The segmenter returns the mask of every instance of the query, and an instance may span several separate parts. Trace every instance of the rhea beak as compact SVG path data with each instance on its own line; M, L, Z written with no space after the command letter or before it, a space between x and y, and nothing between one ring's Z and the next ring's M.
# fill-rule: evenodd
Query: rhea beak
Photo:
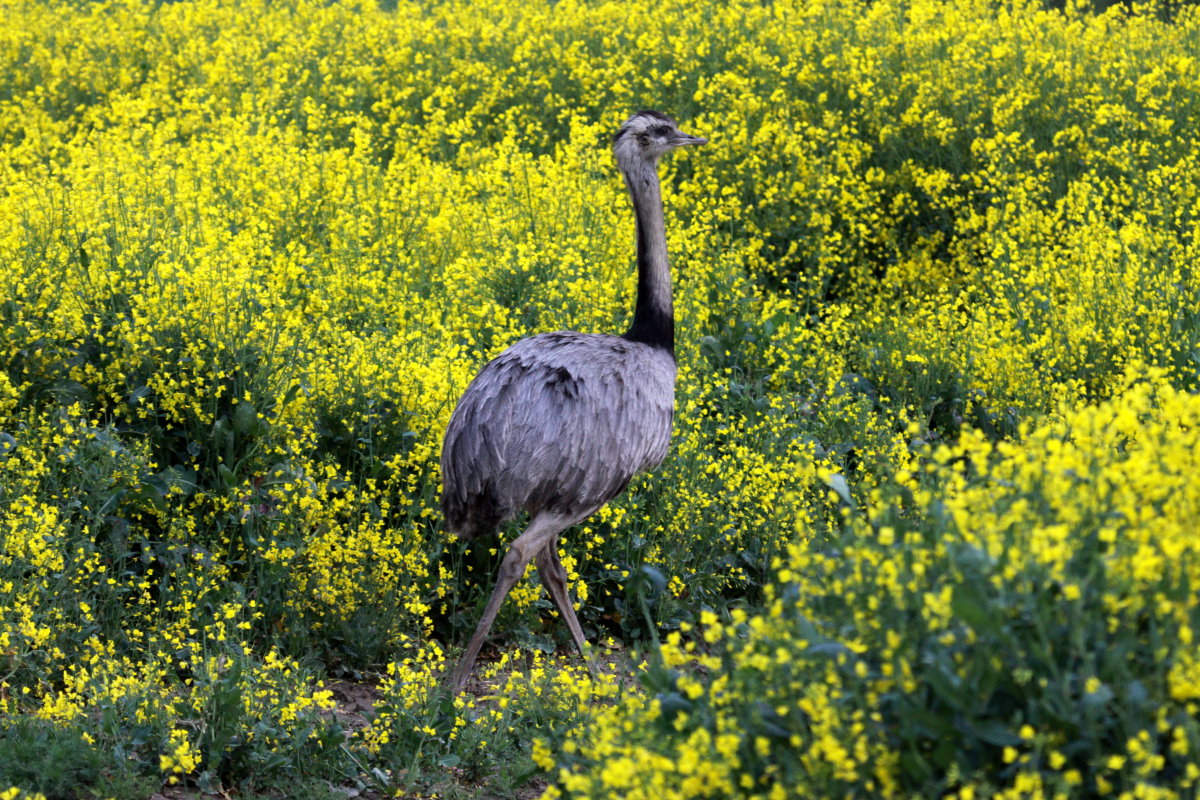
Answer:
M671 140L671 146L702 145L707 143L707 139L700 137L693 136L677 131Z

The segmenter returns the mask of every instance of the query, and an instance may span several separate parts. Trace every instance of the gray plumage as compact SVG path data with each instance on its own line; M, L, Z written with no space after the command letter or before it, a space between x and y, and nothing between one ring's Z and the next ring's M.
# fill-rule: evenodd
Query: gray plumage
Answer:
M453 689L460 692L501 604L530 561L536 559L539 577L564 618L582 655L586 646L566 585L566 574L557 555L557 538L563 530L581 521L620 494L634 475L659 465L667 453L672 423L675 375L673 306L657 169L657 158L674 147L706 141L680 132L673 120L657 112L645 111L633 115L614 136L614 151L633 203L637 228L638 295L632 323L624 336L562 332L542 334L517 342L485 366L470 384L450 418L441 455L443 510L447 527L466 539L488 533L523 511L530 512L530 526L508 547L492 597L453 676Z
M666 456L672 423L675 362L664 350L610 335L559 332L543 334L518 342L486 366L474 380L453 414L443 445L443 508L447 527L465 537L488 533L524 509L534 516L545 509L567 516L587 516L622 492L634 474L655 467Z

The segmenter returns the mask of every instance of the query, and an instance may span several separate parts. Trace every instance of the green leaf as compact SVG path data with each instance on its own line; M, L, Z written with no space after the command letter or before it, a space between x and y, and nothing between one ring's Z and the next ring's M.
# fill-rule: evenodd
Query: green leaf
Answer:
M647 583L652 586L656 596L662 593L665 589L667 585L667 580L661 571L652 565L644 564L638 570Z
M925 679L939 699L957 711L962 711L965 707L961 679L949 669L943 665L935 664L929 666L925 673Z
M692 711L693 703L676 692L666 692L658 696L661 711L663 718L666 722L672 722L679 713L688 713Z
M856 507L845 477L837 473L833 473L824 478L825 484L834 491L845 504L852 510Z
M222 484L223 488L228 489L237 486L239 482L235 474L223 463L217 465L217 472Z
M996 635L1000 633L1001 628L993 613L986 595L978 583L962 583L954 586L951 601L951 609L954 615L965 623L979 635Z
M238 403L234 413L233 422L234 430L240 435L256 435L262 432L262 428L265 427L264 422L258 416L256 407L251 403L243 401Z
M853 655L852 651L842 643L831 641L826 641L813 644L808 646L805 651L811 655L827 657L848 656Z
M977 738L986 743L997 746L1016 746L1021 744L1023 740L1012 732L1007 726L997 720L990 720L978 724L972 727L972 731Z
M1097 714L1114 699L1114 693L1110 687L1105 684L1101 684L1095 691L1087 692L1083 697L1081 701L1081 705L1084 711L1090 715Z
M128 405L133 406L140 405L145 399L153 395L153 390L147 386L140 386L131 391L128 398Z
M907 775L917 776L921 780L929 780L933 778L935 774L934 770L922 756L913 750L910 749L903 752L900 757L900 761L903 773Z

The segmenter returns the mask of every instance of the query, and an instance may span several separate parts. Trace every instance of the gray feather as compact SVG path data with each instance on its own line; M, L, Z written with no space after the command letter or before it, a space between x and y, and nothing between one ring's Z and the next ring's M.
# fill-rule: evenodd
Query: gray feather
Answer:
M524 509L535 515L545 510L578 519L585 517L621 493L635 474L659 465L667 453L672 423L675 362L668 351L612 335L559 332L539 335L518 342L484 367L470 384L451 417L442 451L443 509L448 528L467 538L489 532Z

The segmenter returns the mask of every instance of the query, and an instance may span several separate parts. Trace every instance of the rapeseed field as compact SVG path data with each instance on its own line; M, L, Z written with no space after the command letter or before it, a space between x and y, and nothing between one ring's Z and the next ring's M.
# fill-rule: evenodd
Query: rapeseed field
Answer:
M0 798L148 797L161 789L238 797L881 798L1186 800L1200 781L1200 170L1200 15L1188 7L981 0L561 1L0 0ZM590 675L533 575L513 590L467 694L451 697L446 674L488 597L504 540L463 544L443 531L438 504L440 438L457 398L485 360L533 331L624 331L635 291L633 219L608 138L638 108L665 110L711 143L661 167L676 298L679 373L674 441L666 463L562 540L563 559L598 669Z

